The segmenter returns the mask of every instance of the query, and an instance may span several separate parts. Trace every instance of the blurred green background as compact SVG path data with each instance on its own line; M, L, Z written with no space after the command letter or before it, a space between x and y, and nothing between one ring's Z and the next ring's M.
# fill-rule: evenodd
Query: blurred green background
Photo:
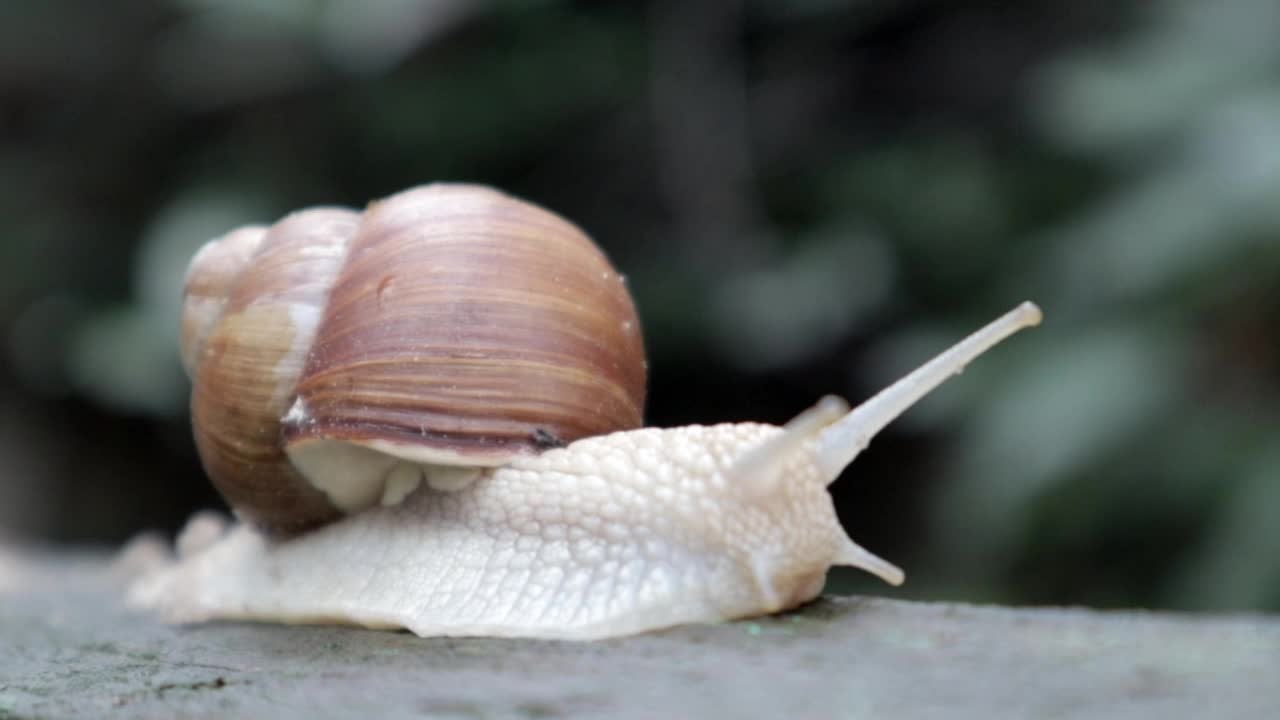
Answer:
M891 427L834 487L843 520L860 542L907 568L909 583L894 591L858 574L835 574L831 588L940 599L1179 608L1280 610L1280 41L1280 4L1270 0L979 3L914 0L598 3L552 1L142 0L106 2L0 2L0 532L22 541L118 543L141 528L175 529L194 508L221 505L201 474L184 415L188 389L174 349L183 265L198 245L230 228L317 203L354 205L432 179L486 182L554 209L587 229L629 277L643 317L652 371L648 421L658 425L750 419L781 422L830 391L857 401L1024 298L1041 302L1047 323L999 348Z

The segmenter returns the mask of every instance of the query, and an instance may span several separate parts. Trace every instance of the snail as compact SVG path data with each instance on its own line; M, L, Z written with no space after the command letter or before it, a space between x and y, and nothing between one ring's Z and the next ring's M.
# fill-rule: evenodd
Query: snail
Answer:
M177 555L141 574L129 587L129 603L177 622L247 620L404 628L419 635L530 637L586 640L627 635L682 624L743 618L791 609L818 596L832 565L859 567L896 586L903 571L850 540L836 516L827 487L883 427L991 346L1041 319L1039 308L1026 301L854 408L829 395L782 427L759 423L641 429L646 366L634 306L618 273L579 229L546 211L492 190L475 186L429 185L374 203L363 214L330 209L301 211L274 226L234 231L198 253L189 272L182 333L183 360L194 377L192 419L205 469L242 521L231 524L201 514L179 535ZM463 272L433 266L432 262L478 262ZM465 411L455 420L441 413L450 401ZM500 307L490 313L477 307L491 297ZM555 343L529 337L526 329L551 335ZM435 365L443 381L420 376ZM503 340L526 347L498 350Z

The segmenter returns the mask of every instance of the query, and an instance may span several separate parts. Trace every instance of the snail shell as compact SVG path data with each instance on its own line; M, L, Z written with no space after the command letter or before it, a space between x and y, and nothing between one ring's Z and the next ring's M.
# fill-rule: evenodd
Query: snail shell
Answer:
M487 468L581 438L641 426L647 369L638 318L624 280L587 236L556 214L487 188L462 184L418 187L371 204L363 213L333 208L308 209L289 215L270 228L244 227L206 245L193 259L187 277L182 330L182 358L193 380L192 419L199 454L211 480L237 513L254 524L278 533L297 533L373 505L397 503L424 481L436 489L459 489Z

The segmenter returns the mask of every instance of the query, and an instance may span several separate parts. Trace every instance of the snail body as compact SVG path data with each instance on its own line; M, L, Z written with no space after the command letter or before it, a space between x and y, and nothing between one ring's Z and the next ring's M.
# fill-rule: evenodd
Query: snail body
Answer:
M756 423L629 429L642 407L644 362L629 296L591 295L621 282L588 242L587 272L561 271L553 263L535 271L588 294L588 325L622 331L604 341L557 315L509 315L571 339L540 352L538 341L521 340L533 355L501 356L508 365L530 357L552 358L518 383L478 385L456 398L492 397L498 412L472 411L452 426L429 406L416 433L404 413L432 391L415 360L440 341L404 340L416 323L397 326L382 271L368 272L370 220L390 199L359 216L345 211L310 211L266 229L246 228L201 252L189 277L182 357L194 374L193 421L206 468L242 520L232 525L198 515L178 539L177 555L143 573L129 588L129 603L182 623L235 619L291 623L340 623L434 635L597 639L694 622L712 622L782 611L816 598L832 565L860 567L895 585L903 582L903 571L856 544L840 527L827 487L882 428L973 359L1018 330L1039 323L1040 309L1025 302L853 409L829 396L782 427ZM355 238L306 257L317 266L301 280L280 277L301 271L306 262L275 263L272 256L308 232L320 238ZM432 186L426 189L436 207L476 209L455 195L493 191ZM350 343L369 331L352 318L364 312L399 330ZM487 359L502 332L492 332L475 348L442 359ZM579 303L548 292L552 306L580 315ZM385 384L398 371L412 390L395 394ZM569 384L549 391L536 383L539 372ZM237 390L226 397L200 383L211 379ZM389 225L407 233L417 210ZM370 379L356 376L369 365L383 369ZM456 304L435 318L447 328ZM496 212L525 211L503 199ZM544 211L535 225L560 222ZM486 220L471 235L493 232ZM343 277L358 277L344 296ZM332 397L353 388L355 400ZM317 340L337 325L336 339ZM389 337L393 346L368 348ZM601 378L582 374L603 367Z
M733 485L728 461L781 432L768 425L743 425L640 430L586 439L532 458L519 458L460 491L419 490L399 506L373 508L284 543L276 543L244 524L138 588L136 598L164 610L172 620L188 622L230 618L296 623L337 621L374 628L405 628L419 635L510 636L587 639L624 635L676 624L711 621L777 611L815 597L844 538L823 483L809 466L760 497L750 497ZM849 547L848 563L862 555Z

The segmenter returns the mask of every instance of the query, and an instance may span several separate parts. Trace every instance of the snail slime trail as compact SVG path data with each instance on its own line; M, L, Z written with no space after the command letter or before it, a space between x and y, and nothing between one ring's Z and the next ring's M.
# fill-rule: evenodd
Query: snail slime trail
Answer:
M176 622L235 620L406 628L417 634L592 639L626 635L684 623L721 621L787 610L817 596L832 565L856 566L898 585L903 571L851 541L837 520L827 487L884 426L983 352L1018 330L1040 322L1037 306L1025 302L852 410L840 398L826 397L783 427L752 423L641 429L646 362L634 305L618 273L582 231L548 211L484 187L429 184L372 204L363 213L334 209L303 210L267 228L236 230L198 253L189 271L182 334L184 360L193 376L193 428L207 473L240 519L230 525L201 516L179 538L176 557L141 574L129 587L129 602ZM444 266L430 273L398 270L427 261Z

